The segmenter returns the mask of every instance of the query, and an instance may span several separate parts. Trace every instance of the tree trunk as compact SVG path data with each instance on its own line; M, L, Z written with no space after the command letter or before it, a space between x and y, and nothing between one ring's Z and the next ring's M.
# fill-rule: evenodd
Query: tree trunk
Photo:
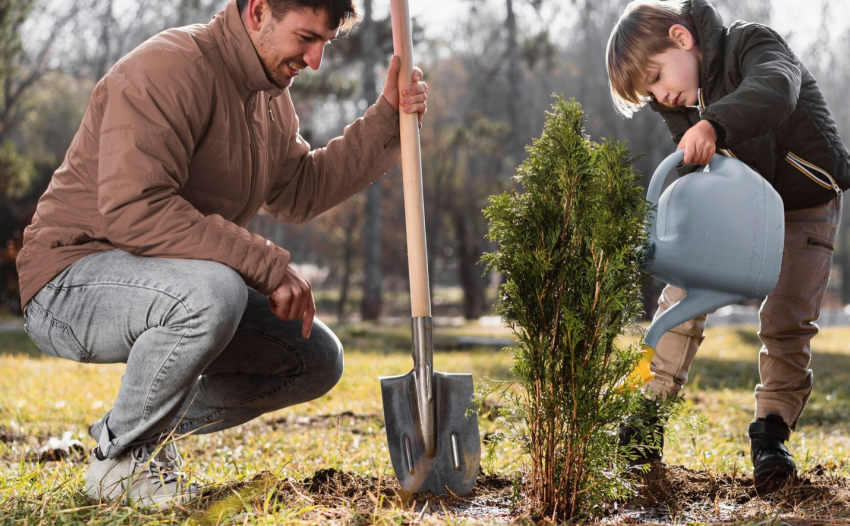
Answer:
M357 217L356 213L352 212L346 233L343 254L343 272L341 277L340 292L340 296L337 305L337 320L339 324L344 323L346 314L345 308L347 303L354 256L354 235L357 224Z
M364 290L361 308L362 320L375 320L379 318L382 306L381 237L382 224L381 217L381 199L382 189L380 183L376 181L366 191L364 234ZM362 50L363 70L362 86L363 96L370 105L377 99L375 72L377 44L376 26L372 18L372 0L363 0L363 18L360 34L360 41Z
M106 73L112 63L112 45L111 30L115 24L113 12L113 0L109 0L103 4L103 11L100 18L100 34L98 40L98 56L94 70L95 79L101 79Z
M506 27L508 36L507 47L507 62L508 66L506 72L509 93L506 103L507 114L510 126L510 132L508 136L508 150L517 165L525 157L524 144L524 136L520 133L519 104L520 106L521 88L520 84L522 77L521 73L523 69L520 63L520 56L518 50L518 42L516 18L513 7L513 0L506 0Z
M482 248L477 240L483 236L476 235L476 222L462 209L458 209L453 213L458 251L458 266L459 276L463 292L463 315L468 320L475 320L482 316L484 311L486 281L482 276L483 268L477 264L482 254Z

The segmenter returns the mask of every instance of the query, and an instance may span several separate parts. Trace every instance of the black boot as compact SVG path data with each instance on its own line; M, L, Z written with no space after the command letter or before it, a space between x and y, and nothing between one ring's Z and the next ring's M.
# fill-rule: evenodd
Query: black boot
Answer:
M749 436L751 440L751 455L754 468L754 478L756 489L759 494L766 494L777 490L787 483L794 480L796 476L796 466L791 453L783 443L790 438L790 430L788 426L779 415L771 413L762 419L757 419L751 422L749 428Z
M664 422L659 415L659 404L647 398L640 413L629 416L619 427L619 442L622 447L632 447L636 448L637 458L632 464L638 465L654 460L660 461L663 455L664 435Z

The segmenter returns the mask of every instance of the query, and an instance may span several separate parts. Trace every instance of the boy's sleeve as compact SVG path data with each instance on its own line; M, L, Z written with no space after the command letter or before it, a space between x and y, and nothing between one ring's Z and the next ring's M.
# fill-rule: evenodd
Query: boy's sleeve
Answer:
M650 108L661 115L670 132L674 144L678 145L683 136L686 131L699 121L699 115L694 108L666 108L657 103L653 97L649 103ZM682 176L695 171L701 167L701 165L693 164L684 164L676 168L678 174Z
M670 131L673 142L677 145L687 130L698 122L698 115L695 109L683 108L666 108L661 105L652 97L649 103L650 108L654 111L660 114L664 121Z
M763 135L790 116L796 106L801 86L801 69L797 60L780 39L765 26L752 25L742 36L737 56L739 70L742 76L741 84L733 92L708 106L702 113L702 119L707 119L721 126L725 132L724 144L735 145L756 136Z

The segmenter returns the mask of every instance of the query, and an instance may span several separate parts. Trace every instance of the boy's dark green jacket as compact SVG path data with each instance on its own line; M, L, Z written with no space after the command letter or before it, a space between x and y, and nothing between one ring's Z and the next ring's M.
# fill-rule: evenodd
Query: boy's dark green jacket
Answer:
M703 58L700 79L699 107L665 108L653 101L649 105L662 115L677 144L687 130L701 119L707 119L720 127L718 147L722 153L736 157L758 171L781 195L786 210L806 208L826 203L850 185L850 154L838 135L836 127L815 79L778 34L764 25L737 21L726 28L714 7L705 0L691 0L690 12L695 22Z

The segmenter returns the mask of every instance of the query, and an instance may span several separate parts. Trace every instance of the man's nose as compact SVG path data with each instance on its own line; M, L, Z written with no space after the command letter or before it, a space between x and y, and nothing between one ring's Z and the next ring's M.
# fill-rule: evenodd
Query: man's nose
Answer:
M321 66L324 49L324 42L319 42L319 43L312 45L304 56L305 63L313 70L319 70Z

